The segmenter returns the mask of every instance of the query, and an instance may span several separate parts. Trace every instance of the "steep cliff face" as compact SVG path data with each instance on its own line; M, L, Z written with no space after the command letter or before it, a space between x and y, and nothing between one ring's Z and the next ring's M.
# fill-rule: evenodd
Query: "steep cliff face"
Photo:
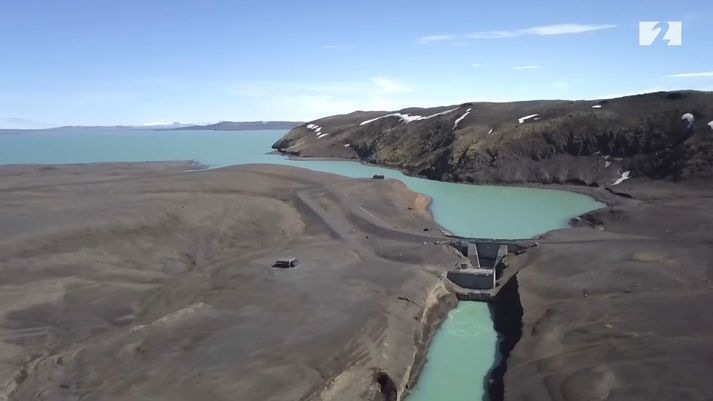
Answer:
M272 147L283 152L306 157L334 157L351 158L400 168L409 173L442 180L487 183L521 183L525 182L572 183L587 185L611 185L628 172L626 176L678 180L713 178L713 111L713 92L682 91L678 92L660 92L614 99L591 101L534 101L503 103L474 103L425 109L413 108L392 112L358 112L315 120L295 128Z

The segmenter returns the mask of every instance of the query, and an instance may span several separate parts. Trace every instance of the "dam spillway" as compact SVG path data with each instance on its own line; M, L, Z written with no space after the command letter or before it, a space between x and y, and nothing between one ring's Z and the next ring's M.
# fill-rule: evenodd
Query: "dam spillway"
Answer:
M526 252L528 248L537 245L531 242L519 243L492 240L455 240L448 243L464 256L455 267L444 272L442 277L449 289L456 294L459 300L478 301L489 301L495 298L508 281L517 274L523 263L509 263L509 261L516 258Z

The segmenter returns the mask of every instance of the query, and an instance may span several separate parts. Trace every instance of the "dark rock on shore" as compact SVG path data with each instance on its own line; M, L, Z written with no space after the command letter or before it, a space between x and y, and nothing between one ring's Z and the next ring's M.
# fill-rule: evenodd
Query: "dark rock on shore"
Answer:
M507 371L508 357L522 336L523 325L522 321L523 309L519 294L517 276L514 276L503 288L496 299L488 305L495 329L498 334L498 341L495 364L485 379L485 386L487 394L487 401L504 401L505 384L504 377Z
M556 100L497 103L481 102L432 108L411 108L393 112L380 111L368 112L359 111L344 115L328 117L298 126L272 146L282 152L305 157L331 157L350 158L399 168L408 173L441 180L480 183L562 183L597 186L610 186L627 171L633 177L674 180L701 180L713 177L713 129L709 124L713 119L713 92L680 91L676 92L659 92L613 99L578 101Z

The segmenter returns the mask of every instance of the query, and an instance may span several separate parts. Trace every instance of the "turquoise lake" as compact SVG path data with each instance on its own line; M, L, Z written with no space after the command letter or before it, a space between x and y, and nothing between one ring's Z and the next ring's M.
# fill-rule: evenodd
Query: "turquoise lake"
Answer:
M57 164L120 161L147 161L192 160L214 167L251 163L266 163L290 165L354 177L370 177L376 173L400 180L413 190L433 198L432 211L440 226L457 235L496 238L528 238L566 225L570 218L602 206L590 197L565 191L493 186L479 186L441 182L407 176L396 170L345 161L298 161L268 153L272 144L283 135L286 131L179 131L104 129L99 130L67 128L0 135L0 164Z
M430 196L433 200L431 210L438 224L455 235L491 238L529 238L553 229L565 227L570 218L604 206L587 196L563 191L447 183L405 176L400 171L345 161L294 161L278 155L268 154L270 147L286 131L248 131L232 132L210 131L174 131L107 129L98 130L67 128L0 135L0 164L58 164L124 161L148 161L193 160L214 168L231 165L251 163L266 163L290 165L357 178L381 174L401 181L414 191ZM487 305L483 303L462 302L451 313L434 338L421 376L409 399L419 401L481 401L484 392L483 380L494 362L497 339Z

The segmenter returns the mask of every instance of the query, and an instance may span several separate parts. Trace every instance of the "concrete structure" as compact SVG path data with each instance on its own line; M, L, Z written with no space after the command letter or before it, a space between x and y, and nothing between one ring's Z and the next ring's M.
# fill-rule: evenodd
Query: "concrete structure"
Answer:
M468 269L453 270L446 272L446 278L460 287L469 289L488 290L494 289L496 285L496 277L493 270L489 269L468 268Z
M469 258L471 265L476 268L480 268L480 262L477 247L478 246L474 243L468 243L467 247L467 251L465 255Z
M534 244L520 244L489 240L478 240L456 239L447 243L462 254L463 258L455 268L444 273L443 278L460 299L486 301L491 300L507 282L511 277L515 275L521 266L517 264L511 267L504 261L507 255L515 256L523 253Z
M497 296L499 291L523 266L522 259L516 257L537 244L530 239L512 240L500 240L458 237L438 230L432 230L421 232L396 228L359 206L353 205L347 197L333 185L326 186L301 191L297 193L298 207L304 207L319 218L330 230L334 237L350 242L355 240L348 227L338 222L323 209L315 199L320 196L330 196L348 206L349 217L354 222L374 235L382 235L404 241L416 241L420 243L446 244L463 257L451 270L442 272L442 279L461 300L471 300L488 301ZM507 255L512 256L505 262Z
M503 258L508 252L508 244L496 242L468 242L467 245L465 255L470 261L473 267L480 268L487 268L492 269L499 265Z

